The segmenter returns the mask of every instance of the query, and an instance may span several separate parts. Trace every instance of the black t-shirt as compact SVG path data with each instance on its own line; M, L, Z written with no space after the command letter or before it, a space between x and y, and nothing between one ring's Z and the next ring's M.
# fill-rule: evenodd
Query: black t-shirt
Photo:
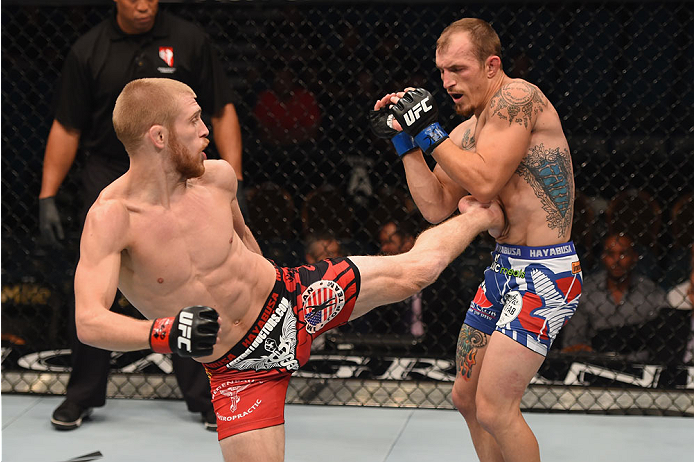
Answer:
M102 22L76 41L69 53L64 64L56 95L56 118L63 126L81 131L81 146L91 154L127 160L127 154L116 136L112 123L112 113L115 102L123 87L132 80L148 77L164 77L182 81L192 88L203 111L212 115L232 101L233 93L229 81L211 44L202 30L193 24L160 10L152 30L144 34L130 35L123 33L118 26L114 16Z

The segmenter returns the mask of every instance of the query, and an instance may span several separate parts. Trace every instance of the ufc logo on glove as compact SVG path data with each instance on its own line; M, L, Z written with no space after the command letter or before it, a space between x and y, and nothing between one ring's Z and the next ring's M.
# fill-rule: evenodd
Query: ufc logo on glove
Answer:
M407 126L410 126L416 121L420 118L420 112L429 112L432 108L432 106L428 105L427 102L430 98L428 96L418 103L411 109L404 114L404 119Z
M217 312L211 307L200 305L183 308L177 316L172 317L155 319L150 330L150 345L153 351L160 353L174 353L186 357L198 357L212 354L219 328Z
M191 331L193 316L193 314L188 312L180 312L179 317L179 323L178 327L181 333L181 334L178 338L177 344L179 349L184 349L181 347L185 347L185 351L191 352Z

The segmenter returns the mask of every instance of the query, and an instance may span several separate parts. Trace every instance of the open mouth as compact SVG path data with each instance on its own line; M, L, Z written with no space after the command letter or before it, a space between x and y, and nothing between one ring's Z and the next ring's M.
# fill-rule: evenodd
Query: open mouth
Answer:
M449 93L449 94L455 103L459 102L462 99L463 95L462 93Z

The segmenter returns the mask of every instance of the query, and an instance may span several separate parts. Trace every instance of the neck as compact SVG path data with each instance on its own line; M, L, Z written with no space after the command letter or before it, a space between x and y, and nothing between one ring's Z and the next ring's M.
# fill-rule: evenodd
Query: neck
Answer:
M149 203L162 205L168 207L172 199L177 195L182 193L188 186L188 181L170 163L163 160L167 155L160 153L141 153L130 157L130 167L127 173L127 182L130 195L135 196L139 199Z
M479 119L483 111L487 109L491 100L499 91L503 86L512 80L504 72L500 70L491 80L481 105L475 110L474 115Z

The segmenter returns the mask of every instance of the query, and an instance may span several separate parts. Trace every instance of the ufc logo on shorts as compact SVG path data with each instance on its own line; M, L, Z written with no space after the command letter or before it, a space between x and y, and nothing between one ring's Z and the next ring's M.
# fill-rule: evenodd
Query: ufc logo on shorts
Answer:
M179 315L179 323L178 327L181 334L177 340L178 348L181 349L184 345L186 351L191 352L191 342L192 324L193 314L186 312L181 312Z
M427 105L426 103L430 97L425 97L422 101L418 103L411 109L404 114L404 118L407 126L411 126L420 116L420 112L427 112L432 109L432 106Z

